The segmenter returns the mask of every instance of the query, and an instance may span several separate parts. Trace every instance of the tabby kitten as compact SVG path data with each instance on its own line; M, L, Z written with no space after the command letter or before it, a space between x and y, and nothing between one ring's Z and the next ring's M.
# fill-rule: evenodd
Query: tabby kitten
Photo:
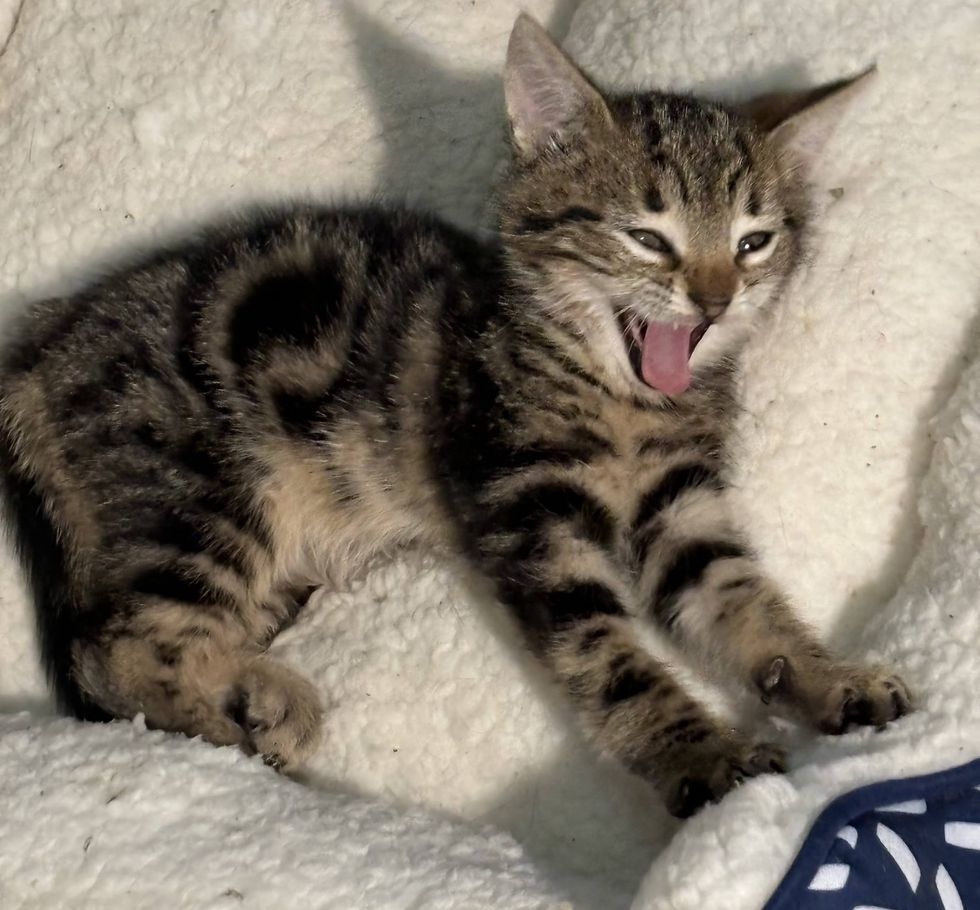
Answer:
M294 615L308 586L394 545L417 541L459 554L488 576L601 749L658 787L672 812L685 817L746 777L785 767L780 748L752 741L715 720L638 641L637 626L651 622L769 700L790 706L828 734L855 724L882 725L909 710L909 693L897 676L835 661L795 616L781 591L761 572L726 500L725 449L736 408L732 358L761 310L777 295L801 256L807 210L800 168L855 87L846 81L798 96L765 99L737 110L675 94L601 95L529 17L521 16L512 33L504 80L515 157L499 195L500 243L486 245L432 218L395 210L292 207L221 226L75 294L32 307L2 357L0 431L10 509L37 602L44 653L64 705L83 719L145 715L149 725L240 746L287 770L303 762L317 746L322 707L311 683L263 653L271 639Z

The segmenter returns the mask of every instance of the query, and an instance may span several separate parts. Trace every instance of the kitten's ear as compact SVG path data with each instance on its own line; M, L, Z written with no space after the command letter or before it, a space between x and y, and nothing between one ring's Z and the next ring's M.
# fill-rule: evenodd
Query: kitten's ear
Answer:
M600 94L536 21L523 12L516 21L510 37L504 74L505 99L516 151L521 155L530 157L540 152L553 137L571 134L584 129L594 120L610 120L609 112Z
M876 70L873 66L858 75L799 92L766 94L741 104L737 108L769 133L775 142L795 155L798 160L807 164L817 157L843 114L855 98L867 90L874 81Z

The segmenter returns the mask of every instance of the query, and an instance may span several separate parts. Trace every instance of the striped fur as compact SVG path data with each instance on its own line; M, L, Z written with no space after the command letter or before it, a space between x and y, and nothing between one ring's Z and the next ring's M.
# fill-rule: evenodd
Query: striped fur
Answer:
M515 138L515 168L500 190L501 243L485 245L435 219L398 210L333 210L300 204L232 221L73 295L33 306L7 345L0 368L0 438L8 505L37 600L44 650L64 706L83 718L145 714L149 724L260 752L275 766L294 768L316 748L320 726L319 696L307 681L264 655L268 643L301 607L310 585L353 571L371 555L414 541L459 554L485 573L573 704L598 747L659 787L673 812L686 816L748 775L783 768L782 752L733 733L708 714L637 641L637 623L654 623L769 699L791 705L825 731L840 732L852 722L882 724L908 709L908 691L890 674L838 664L823 650L759 569L726 503L725 447L734 414L733 359L751 317L770 303L799 259L807 210L793 161L771 136L732 109L656 93L603 99L528 19L521 19L512 41L507 90ZM716 300L731 295L694 357L695 382L673 399L644 384L632 365L622 318L653 318ZM543 138L523 122L540 86L521 74L530 54L553 79L565 79L576 107ZM759 267L742 262L730 247L731 226L740 219L760 220L780 234L776 249ZM674 261L652 260L623 234L648 216L665 219L679 235Z

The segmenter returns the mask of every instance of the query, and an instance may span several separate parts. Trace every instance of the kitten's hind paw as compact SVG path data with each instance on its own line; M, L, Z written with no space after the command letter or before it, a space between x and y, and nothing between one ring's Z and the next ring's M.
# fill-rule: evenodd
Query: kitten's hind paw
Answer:
M709 747L675 755L673 763L679 769L662 788L668 810L673 815L680 818L690 817L707 804L717 802L729 791L741 785L746 779L769 773L786 773L786 753L774 744L745 742L737 739L727 740L718 738L700 745Z

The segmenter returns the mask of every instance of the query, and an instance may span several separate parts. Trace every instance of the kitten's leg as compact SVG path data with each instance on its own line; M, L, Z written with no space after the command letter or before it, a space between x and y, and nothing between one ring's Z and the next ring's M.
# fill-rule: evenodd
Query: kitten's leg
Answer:
M250 642L239 622L198 605L173 603L139 607L127 620L110 625L95 640L75 645L75 676L87 697L115 716L130 717L143 713L149 726L204 738L217 745L238 745L248 753L260 753L269 765L286 770L294 769L313 753L319 740L321 712L318 696L312 685L289 668L263 655L258 647Z
M837 661L826 651L809 628L795 616L785 597L761 570L733 528L722 492L695 484L674 490L674 496L659 512L646 516L646 530L635 537L642 552L645 599L655 621L704 653L714 662L726 664L759 692L764 701L778 700L790 704L825 733L843 733L851 724L882 725L907 713L912 705L908 689L899 677L883 668L863 667Z
M651 781L661 793L669 811L679 817L689 817L707 802L716 801L746 778L785 770L783 751L770 744L752 742L734 730L723 726L689 695L667 669L636 642L628 620L606 615L590 617L584 613L580 620L564 626L551 639L543 654L568 692L588 734L602 752L616 758L630 770Z
M566 691L584 728L599 748L651 782L661 791L670 811L680 816L690 815L707 801L718 799L743 778L782 768L782 754L772 746L754 744L717 722L636 639L626 605L632 603L629 579L619 555L613 520L601 504L579 488L551 483L531 488L524 487L488 507L480 546L483 566L496 579L499 593L514 613L533 648Z
M801 713L824 733L841 734L853 725L882 726L906 714L912 706L909 690L899 677L885 668L862 666L838 661L819 643L810 629L796 617L782 594L750 559L742 559L738 575L734 564L705 572L705 582L678 600L677 627L682 637L700 645L701 649L723 657L748 682L756 688L765 702L782 701Z

